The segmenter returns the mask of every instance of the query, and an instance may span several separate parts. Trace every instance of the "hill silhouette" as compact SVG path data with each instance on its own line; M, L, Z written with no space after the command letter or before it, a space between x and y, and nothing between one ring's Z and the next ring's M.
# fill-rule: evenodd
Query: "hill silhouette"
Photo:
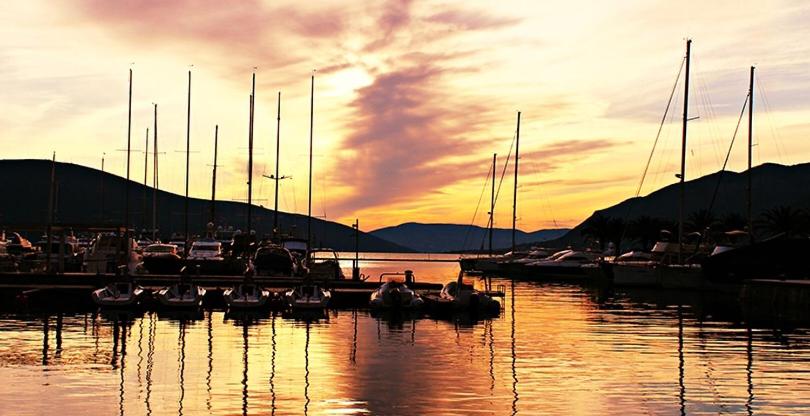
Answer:
M765 211L778 206L787 206L797 209L810 210L810 163L806 163L789 166L771 163L766 163L752 168L752 210L756 219ZM747 172L718 171L686 182L685 197L685 218L696 211L708 209L719 179L720 183L712 211L717 218L732 214L746 215L747 187ZM678 221L679 185L675 183L664 187L643 197L630 198L610 207L595 211L592 215L561 238L547 243L555 246L578 245L583 244L582 230L590 220L598 216L621 219L627 222L643 216L672 221Z
M126 179L100 170L70 163L57 162L55 171L57 187L55 206L55 223L89 226L117 226L123 224ZM0 160L0 195L4 196L0 211L0 229L15 231L14 226L45 226L48 221L48 207L51 161L26 159L22 160ZM157 226L164 241L174 232L184 232L184 196L158 190L157 199ZM337 250L354 251L355 237L352 227L324 220L312 218L313 245L330 247ZM152 188L130 181L130 223L134 229L151 229L152 207ZM216 225L246 230L247 205L241 202L215 201ZM189 234L203 234L210 217L210 200L189 198ZM362 251L406 252L412 250L361 231L359 246ZM280 231L306 238L307 217L303 215L279 212ZM252 226L259 236L272 233L274 211L253 205ZM104 189L103 212L101 192L102 177Z
M392 242L423 252L444 252L480 250L488 248L488 229L472 225L444 224L429 224L409 222L394 226L371 231L371 234ZM523 244L539 242L562 237L569 229L552 229L548 230L540 230L528 233L520 230L516 230L516 244ZM511 229L495 228L493 234L493 247L496 251L511 248Z

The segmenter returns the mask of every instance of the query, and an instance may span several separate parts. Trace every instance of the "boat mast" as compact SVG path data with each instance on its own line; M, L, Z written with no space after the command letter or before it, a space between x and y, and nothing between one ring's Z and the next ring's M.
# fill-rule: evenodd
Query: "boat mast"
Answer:
M158 177L158 153L157 130L157 104L154 104L153 133L153 138L154 142L153 147L153 189L152 212L152 233L153 241L156 241L157 233L156 223L157 209L157 199Z
M311 247L312 233L311 227L312 219L311 211L312 205L312 178L313 156L313 135L314 113L314 72L311 77L310 115L309 160L309 171L308 194L308 205L307 228L307 260L309 260L309 248Z
M190 122L191 100L191 72L189 69L188 74L188 83L187 106L187 135L186 158L185 196L184 203L184 237L187 245L190 240L189 235L189 178L190 156Z
M521 112L518 110L517 115L516 144L515 160L514 179L513 204L512 233L511 249L513 254L516 246L516 229L517 207L517 194L518 184L519 162L519 149L520 127Z
M215 125L215 132L214 155L212 177L212 192L211 196L210 217L210 222L213 224L215 221L215 211L216 189L217 165L218 141L218 125Z
M144 185L142 201L143 203L143 214L142 229L146 230L148 219L147 199L148 185L148 166L149 144L149 129L147 126L145 135L144 168L144 180L143 185Z
M749 93L748 122L748 136L747 175L747 207L748 227L749 239L752 243L754 238L752 201L752 161L753 139L753 117L754 95L754 86L755 66L750 66Z
M55 186L55 151L53 152L50 176L49 191L48 214L47 237L47 246L46 253L47 257L46 262L46 268L48 272L52 272L51 268L52 242L52 229L54 224Z
M489 237L488 252L490 256L493 254L493 240L494 222L494 218L495 198L496 162L497 154L493 154L492 171L491 203L489 223Z
M687 39L686 44L686 54L685 77L684 86L685 90L684 95L682 126L681 166L679 175L680 183L678 232L678 242L679 246L678 255L678 262L681 264L683 247L683 237L685 201L685 178L687 135L689 86L690 68L691 39Z
M100 218L102 225L104 222L104 207L105 203L104 198L104 186L105 164L105 157L106 153L102 152L101 164L100 187Z
M128 120L127 143L126 175L125 195L124 214L125 238L129 236L129 211L130 177L130 163L131 141L131 124L132 102L132 70L130 67L129 72L129 88L128 111Z
M252 88L250 98L250 108L248 136L249 141L248 146L249 155L248 160L248 190L247 223L247 232L249 236L252 228L252 182L253 160L253 137L254 115L255 91L255 71L252 76Z
M277 124L276 147L275 174L274 209L273 238L276 238L278 231L278 202L279 180L280 143L280 109L281 91L278 92L277 109Z

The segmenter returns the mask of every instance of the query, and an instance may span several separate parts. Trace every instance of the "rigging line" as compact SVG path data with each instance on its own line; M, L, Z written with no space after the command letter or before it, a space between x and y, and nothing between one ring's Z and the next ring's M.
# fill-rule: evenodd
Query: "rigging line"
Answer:
M515 141L516 135L515 133L510 144L509 152L500 177L498 185L497 190L494 197L494 203L497 204L498 199L504 178L508 167ZM491 214L488 221L487 228L491 227L494 228L494 214ZM484 240L486 237L486 233L482 238L482 248L484 244Z
M722 167L708 208L709 214L713 209L714 204L719 191L720 185L730 157L734 143L746 109L750 98L750 94L746 94L746 97L743 104L730 144Z
M671 107L673 98L675 94L686 59L685 57L684 57L677 73L675 82L672 89L663 115L649 156L640 181L635 194L635 199L639 196L646 176L661 134L664 125L668 114ZM626 223L632 211L633 204L632 201L628 205L626 213L624 218ZM624 238L627 230L626 224L622 229L622 233L619 241L619 245Z
M685 57L682 62L676 77L676 81L673 86L671 93L658 129L654 143L643 172L642 177L636 190L635 197L639 196L651 162L654 153L657 145L667 116L671 107L672 102L683 68L685 61Z
M763 82L757 73L756 78L757 82L756 84L764 105L768 122L775 145L780 163L784 164L783 153L787 153L784 150L784 146L781 142L780 137L773 121L770 103L764 87Z
M469 227L467 227L467 231L465 232L465 236L464 241L462 245L462 250L465 250L469 235L472 228L475 224L475 220L477 216L483 196L486 190L490 175L491 169L488 169L486 178L475 210Z

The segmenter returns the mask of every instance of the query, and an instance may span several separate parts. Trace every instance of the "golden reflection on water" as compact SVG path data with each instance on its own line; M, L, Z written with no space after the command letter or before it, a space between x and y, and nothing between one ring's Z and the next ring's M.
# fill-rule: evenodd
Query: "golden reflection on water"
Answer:
M736 310L735 303L701 295L619 290L613 292L567 284L518 282L496 279L494 283L505 285L507 294L502 313L491 320L462 315L437 319L406 315L372 314L366 310L336 310L325 316L240 315L214 311L170 315L148 312L142 315L77 313L0 316L0 377L7 381L0 389L0 414L49 414L58 406L59 414L185 415L212 414L623 414L631 413L676 414L796 414L810 412L810 334L804 329L776 329L748 326ZM417 279L443 281L455 278L456 264L416 264Z

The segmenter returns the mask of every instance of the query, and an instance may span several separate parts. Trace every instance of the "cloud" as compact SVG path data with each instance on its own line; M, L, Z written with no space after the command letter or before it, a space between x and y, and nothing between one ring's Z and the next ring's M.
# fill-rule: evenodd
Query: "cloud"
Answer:
M450 26L455 29L466 30L474 30L495 29L514 25L520 22L520 19L514 18L494 16L488 13L464 9L447 9L427 17L426 21Z
M428 192L467 177L470 173L457 163L441 163L450 156L473 153L482 147L484 143L468 141L469 125L477 122L473 119L485 113L485 107L474 104L460 105L449 92L442 91L440 82L445 70L429 64L427 56L421 64L379 75L372 84L359 90L357 98L349 105L356 115L346 127L351 132L343 142L343 148L348 149L350 154L342 156L337 175L338 182L355 184L352 195L338 203L335 208L340 212L383 204L390 204Z

